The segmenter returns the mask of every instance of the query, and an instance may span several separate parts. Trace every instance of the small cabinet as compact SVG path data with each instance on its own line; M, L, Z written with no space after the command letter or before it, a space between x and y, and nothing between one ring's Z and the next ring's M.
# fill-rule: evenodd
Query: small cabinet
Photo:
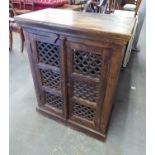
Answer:
M124 16L121 18L116 18L116 16L92 14L68 11L56 9L46 9L14 17L23 29L29 58L38 102L37 110L55 119L60 120L65 124L101 140L105 140L107 130L112 107L112 99L116 86L122 62L122 49L127 43L130 40L136 20L135 18L127 18Z
M107 82L109 74L111 62L112 60L113 50L101 44L100 45L93 43L92 45L89 41L85 42L81 40L70 38L53 33L47 33L42 30L40 35L31 32L24 32L26 37L28 52L34 81L37 95L38 99L38 105L37 109L49 115L54 117L59 118L65 122L65 124L74 125L78 128L79 126L87 131L89 130L94 134L100 137L104 138L104 134L102 128L103 121L102 118L104 110L103 108L104 100L106 93Z

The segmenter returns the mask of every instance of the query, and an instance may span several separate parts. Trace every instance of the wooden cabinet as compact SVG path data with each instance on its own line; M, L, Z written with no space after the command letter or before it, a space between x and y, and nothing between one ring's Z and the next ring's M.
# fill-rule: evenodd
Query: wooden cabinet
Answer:
M78 25L74 25L72 20L78 16L83 15L90 16L90 14L77 13L69 11L67 15L71 16L70 18L66 17L69 23L68 24L73 23L73 27L66 26L66 22L64 20L64 26L57 24L58 20L51 17L52 12L55 16L59 16L59 12L66 13L66 11L49 9L16 17L17 22L23 27L26 40L26 44L30 62L38 103L37 109L39 111L65 123L65 124L84 132L99 139L105 140L112 103L112 98L118 78L123 55L122 51L123 47L130 37L129 33L132 33L132 26L134 26L134 19L128 21L128 25L131 21L131 27L127 35L115 33L109 33L109 36L105 31L100 33L93 30L93 26L87 29L82 28ZM99 24L102 20L101 16L95 15L97 17ZM39 20L44 20L47 18L46 24ZM105 20L112 17L110 16L106 16ZM36 16L32 21L33 15ZM54 25L50 24L54 22ZM80 30L76 29L80 27Z

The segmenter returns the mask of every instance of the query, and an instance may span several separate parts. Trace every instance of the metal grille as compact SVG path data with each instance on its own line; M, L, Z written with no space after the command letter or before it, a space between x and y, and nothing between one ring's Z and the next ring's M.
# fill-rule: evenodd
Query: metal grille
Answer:
M94 77L99 77L100 73L100 70L102 62L102 56L100 55L88 52L86 52L79 50L73 50L74 54L74 71L78 73L85 74L83 75L88 75Z
M81 117L90 121L93 121L94 119L96 110L94 109L92 109L84 105L81 105L75 102L73 106L73 115L80 117Z
M52 106L61 110L62 110L63 105L62 98L58 96L53 95L47 92L45 92L45 96L46 104L48 104Z
M43 42L39 41L37 41L36 44L39 55L39 62L40 62L54 66L59 67L60 65L59 49L60 48L56 45Z
M43 70L41 69L40 71L42 80L42 84L45 86L55 89L60 90L61 88L61 79L60 74L56 73L52 72L54 71L48 70Z
M92 86L86 83L77 81L74 81L73 90L74 88L74 96L81 98L85 100L87 100L91 102L96 102L97 98L97 86Z

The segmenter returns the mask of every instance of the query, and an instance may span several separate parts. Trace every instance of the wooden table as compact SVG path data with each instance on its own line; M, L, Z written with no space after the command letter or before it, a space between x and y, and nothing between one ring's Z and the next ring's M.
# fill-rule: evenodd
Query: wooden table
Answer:
M112 99L117 82L122 61L123 54L122 50L131 37L135 23L135 18L126 18L118 16L105 15L88 13L76 12L68 10L50 9L43 10L18 16L14 19L22 26L26 40L26 44L30 62L38 103L37 110L53 118L62 122L66 125L70 126L85 133L101 140L105 140L112 104Z

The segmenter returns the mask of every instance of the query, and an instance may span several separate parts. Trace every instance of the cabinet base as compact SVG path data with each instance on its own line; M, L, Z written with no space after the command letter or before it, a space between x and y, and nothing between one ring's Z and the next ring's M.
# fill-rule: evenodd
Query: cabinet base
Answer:
M65 125L65 126L69 126L71 128L81 132L87 135L97 139L103 142L106 140L106 135L105 133L101 133L92 129L82 125L78 123L71 120L67 120L67 121L62 117L61 116L54 113L52 113L43 107L36 107L36 110L40 113L49 118L53 118L52 119Z

